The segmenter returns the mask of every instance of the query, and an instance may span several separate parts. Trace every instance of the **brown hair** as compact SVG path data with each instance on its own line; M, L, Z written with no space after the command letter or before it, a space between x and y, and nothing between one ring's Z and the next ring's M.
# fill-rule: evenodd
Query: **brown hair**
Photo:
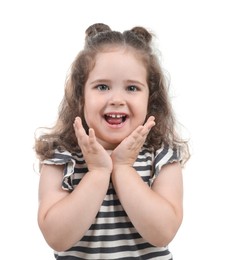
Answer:
M123 46L131 49L142 59L147 70L147 82L149 87L148 118L151 114L155 117L156 125L152 129L149 134L146 141L147 145L151 146L154 150L158 149L163 143L167 143L172 147L177 146L181 146L184 156L184 160L188 159L189 155L187 142L179 138L175 130L175 120L169 98L166 79L160 66L158 58L153 51L152 40L154 35L143 27L135 27L122 33L117 31L112 31L109 26L101 23L97 23L90 26L86 31L85 44L84 48L77 56L71 66L70 72L66 80L64 97L59 107L58 118L54 127L49 129L45 128L48 132L36 137L35 144L35 151L40 160L52 157L55 149L66 150L72 153L75 152L78 146L73 127L73 123L76 116L81 116L85 130L89 130L85 121L83 112L84 100L84 87L90 72L95 64L95 56L99 53L104 51L111 47Z

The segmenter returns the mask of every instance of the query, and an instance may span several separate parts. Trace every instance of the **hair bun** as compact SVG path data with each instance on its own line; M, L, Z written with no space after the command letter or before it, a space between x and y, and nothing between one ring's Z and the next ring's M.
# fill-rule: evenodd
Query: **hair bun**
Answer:
M96 23L92 25L87 28L85 32L86 34L86 38L93 37L97 34L101 32L110 31L111 31L111 29L108 25L101 23Z
M132 28L131 30L137 37L141 39L148 44L151 42L152 38L152 34L145 29L146 28L141 27L137 27L139 26Z

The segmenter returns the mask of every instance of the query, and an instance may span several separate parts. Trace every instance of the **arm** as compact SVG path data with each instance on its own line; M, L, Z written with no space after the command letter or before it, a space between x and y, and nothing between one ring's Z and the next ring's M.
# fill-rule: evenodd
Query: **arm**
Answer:
M183 190L181 168L178 162L163 167L160 173L156 179L152 187L147 186L133 168L128 166L116 166L113 171L112 178L116 191L121 202L131 221L139 233L144 238L150 243L156 246L166 246L172 240L181 224L183 213L182 204Z
M76 136L80 139L80 146L82 150L89 169L76 188L70 193L61 189L61 185L63 172L63 166L56 166L44 165L41 170L39 190L39 201L38 222L41 230L48 244L56 251L63 251L69 248L79 241L92 224L106 194L110 180L110 176L112 169L112 162L110 157L106 151L96 141L94 133L91 129L89 136L87 136L81 125L81 122L78 120L75 125Z
M73 192L69 193L61 189L62 175L63 170L62 167L44 165L41 172L39 190L39 201L38 222L41 230L48 244L56 251L63 251L69 248L78 241L79 241L92 224L105 196L109 183L110 175L104 171L96 172L98 171L89 172L85 175Z

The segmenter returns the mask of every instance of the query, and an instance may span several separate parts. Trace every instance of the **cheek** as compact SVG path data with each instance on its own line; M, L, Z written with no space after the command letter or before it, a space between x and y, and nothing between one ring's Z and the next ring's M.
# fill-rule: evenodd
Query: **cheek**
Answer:
M143 113L147 113L148 109L148 105L149 99L147 96L144 96L140 101L138 105L137 103L137 107L140 107L140 109Z
M141 110L140 109L142 117L145 122L147 116L149 112L148 111L148 100L143 100L143 102L140 106Z
M85 102L83 111L84 117L84 118L87 124L88 124L89 118L89 108Z
M96 108L97 105L93 98L89 97L91 98L86 99L87 101L86 103L85 101L84 108L84 113L91 114L89 113L93 113Z
M84 106L84 117L86 121L90 121L89 120L90 113L89 110L89 106L88 108L85 104ZM89 122L87 122L87 123L88 123Z
M86 122L89 127L91 123L91 122L96 119L94 119L97 114L96 107L96 101L95 103L93 99L89 99L87 104L86 102L84 105L84 117Z

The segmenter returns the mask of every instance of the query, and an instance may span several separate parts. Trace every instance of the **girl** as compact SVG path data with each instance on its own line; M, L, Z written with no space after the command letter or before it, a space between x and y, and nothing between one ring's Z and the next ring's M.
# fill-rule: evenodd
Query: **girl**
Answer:
M187 143L179 138L175 131L175 121L170 104L163 73L151 46L152 34L143 27L137 27L122 33L111 30L106 24L94 24L87 29L84 49L77 56L71 67L71 72L66 81L65 94L59 108L59 115L55 126L47 132L36 138L35 149L41 164L38 219L39 226L47 242L55 251L55 258L64 260L87 259L147 259L170 260L172 256L167 246L176 234L182 222L183 210L182 166L189 156Z

